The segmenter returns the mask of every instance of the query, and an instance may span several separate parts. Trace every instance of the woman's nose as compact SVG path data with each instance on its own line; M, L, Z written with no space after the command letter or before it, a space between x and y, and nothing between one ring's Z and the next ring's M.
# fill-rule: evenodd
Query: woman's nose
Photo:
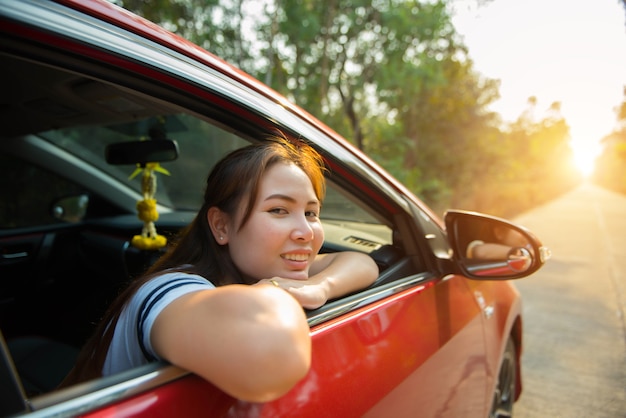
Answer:
M309 241L313 240L314 236L314 230L312 226L306 217L307 216L298 217L298 218L294 227L292 231L292 237L294 240L305 241Z

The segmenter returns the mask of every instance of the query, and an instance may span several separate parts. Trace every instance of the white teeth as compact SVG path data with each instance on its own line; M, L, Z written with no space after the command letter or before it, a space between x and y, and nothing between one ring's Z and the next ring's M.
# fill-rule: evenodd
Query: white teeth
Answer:
M305 261L308 259L308 255L304 254L287 254L282 257L288 260L295 261Z

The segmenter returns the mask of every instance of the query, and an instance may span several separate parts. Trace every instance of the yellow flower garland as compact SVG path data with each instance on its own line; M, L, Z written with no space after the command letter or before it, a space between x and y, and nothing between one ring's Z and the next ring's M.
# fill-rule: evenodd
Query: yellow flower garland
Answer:
M145 250L156 250L162 248L167 244L167 240L164 236L157 234L154 222L159 218L155 196L157 181L155 172L160 172L169 176L169 172L160 166L159 163L147 163L144 168L139 166L130 176L131 179L143 172L142 179L142 189L143 199L137 202L138 218L144 222L141 235L136 235L132 238L131 243L134 247Z

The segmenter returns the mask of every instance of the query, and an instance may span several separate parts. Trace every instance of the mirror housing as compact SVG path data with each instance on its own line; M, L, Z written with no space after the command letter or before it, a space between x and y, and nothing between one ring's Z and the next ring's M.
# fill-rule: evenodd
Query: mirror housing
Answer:
M54 218L65 222L74 223L82 221L86 217L89 201L89 196L86 194L67 196L59 199L54 202L51 208L51 213Z
M473 212L451 210L446 212L444 218L449 241L453 252L453 260L463 275L473 279L492 280L503 280L516 279L528 276L538 270L551 256L549 249L543 245L535 235L527 229L500 218Z
M176 160L178 157L178 146L176 141L167 139L134 141L109 144L106 148L105 154L107 163L114 165L134 164L138 164L142 166L150 162L164 162Z

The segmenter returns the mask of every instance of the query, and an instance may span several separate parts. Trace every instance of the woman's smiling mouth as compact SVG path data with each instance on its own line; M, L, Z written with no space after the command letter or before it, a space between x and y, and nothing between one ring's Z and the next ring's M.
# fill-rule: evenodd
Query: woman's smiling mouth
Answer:
M297 254L291 253L289 254L282 254L281 257L286 260L299 262L308 261L310 257L309 254Z

